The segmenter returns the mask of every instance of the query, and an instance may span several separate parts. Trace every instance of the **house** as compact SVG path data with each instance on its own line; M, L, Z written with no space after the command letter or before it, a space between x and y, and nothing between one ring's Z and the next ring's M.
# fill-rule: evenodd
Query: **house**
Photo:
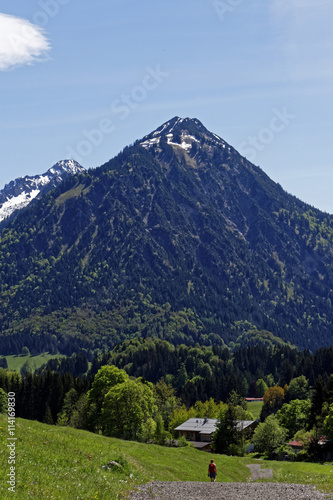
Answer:
M328 436L323 435L319 437L318 442L318 446L320 450L321 459L326 461L331 460L333 459L333 444L331 440L330 440Z
M331 440L326 436L322 435L317 439L309 439L307 444L311 446L312 444L312 453L315 453L319 459L324 461L328 461L333 459L333 444ZM291 447L296 455L300 451L304 448L304 444L296 441L291 441L286 444Z
M193 444L195 448L201 449L205 451L210 451L210 443L212 438L212 434L216 431L216 426L219 419L213 418L191 418L174 429L178 431L180 436L184 436L187 440ZM240 432L252 429L258 425L258 421L246 420L237 421L237 428Z
M291 447L296 455L297 455L298 452L303 449L304 444L295 440L294 441L288 442L287 445Z
M178 431L180 436L183 436L194 445L195 448L203 449L206 451L210 451L210 443L212 435L215 432L217 419L212 419L206 418L202 419L198 418L191 418L179 426L174 429Z

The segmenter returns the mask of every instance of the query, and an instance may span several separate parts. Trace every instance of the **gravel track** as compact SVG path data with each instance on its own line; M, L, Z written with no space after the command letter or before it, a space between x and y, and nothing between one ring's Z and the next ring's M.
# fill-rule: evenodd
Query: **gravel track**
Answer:
M207 499L212 500L316 500L333 499L333 497L320 492L313 487L297 484L273 483L237 483L183 482L162 482L155 481L138 487L138 491L132 492L130 498L133 500L203 500Z
M321 500L328 499L333 500L333 496L319 491L313 486L298 484L292 484L268 482L263 483L255 482L251 482L261 479L269 479L273 477L273 473L271 469L262 468L260 464L247 465L251 472L251 476L248 483L198 482L166 482L154 481L139 487L137 491L131 492L130 500L204 500L208 498L210 500Z

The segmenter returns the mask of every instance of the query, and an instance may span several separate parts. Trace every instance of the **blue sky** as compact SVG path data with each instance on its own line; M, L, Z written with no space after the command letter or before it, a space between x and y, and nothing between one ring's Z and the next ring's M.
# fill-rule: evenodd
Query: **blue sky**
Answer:
M96 167L115 155L125 146L146 135L173 116L198 118L210 130L219 135L255 163L289 192L325 211L333 214L333 142L332 138L333 84L333 0L171 0L167 2L123 0L30 0L4 1L0 5L0 120L1 140L0 187L15 177L42 173L59 160L72 157L86 167Z

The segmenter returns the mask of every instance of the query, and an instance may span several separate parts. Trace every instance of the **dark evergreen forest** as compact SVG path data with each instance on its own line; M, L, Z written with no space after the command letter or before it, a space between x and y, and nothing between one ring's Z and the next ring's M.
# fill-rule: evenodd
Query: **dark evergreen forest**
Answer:
M0 387L6 392L14 391L17 395L17 416L42 421L49 415L49 420L55 423L63 405L64 399L69 390L76 389L78 396L87 392L98 370L104 365L112 365L125 370L132 378L142 377L146 380L155 384L162 380L173 387L176 395L188 408L198 401L205 401L212 398L217 402L226 401L234 390L242 397L258 397L263 395L257 385L258 380L263 380L267 386L285 386L302 375L306 378L310 387L314 387L319 376L326 384L333 372L333 348L320 348L314 355L309 351L302 352L286 346L274 346L270 348L255 346L237 349L234 353L222 346L209 347L180 345L175 346L164 340L147 338L126 341L109 352L94 358L90 365L86 353L74 354L68 358L51 360L33 374L28 371L23 376L0 367Z

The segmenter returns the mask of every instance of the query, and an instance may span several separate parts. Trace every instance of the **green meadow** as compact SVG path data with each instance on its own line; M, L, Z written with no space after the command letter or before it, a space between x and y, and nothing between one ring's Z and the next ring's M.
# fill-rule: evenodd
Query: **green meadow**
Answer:
M105 500L123 498L126 492L143 482L153 480L189 480L208 481L207 474L209 455L189 447L183 448L171 448L115 439L67 427L50 426L33 421L16 419L16 454L17 458L16 469L16 489L15 498L24 499L91 499ZM216 456L221 479L225 481L246 481L249 475L244 459L222 456ZM6 443L8 435L6 416L0 415L1 444L0 467L2 471L8 470ZM107 465L110 460L116 460L124 466L122 471L105 470L101 467ZM0 499L13 498L13 494L7 491L7 484L0 484Z
M265 466L273 470L273 482L295 483L298 484L315 485L319 489L328 493L333 493L333 464L331 463L292 462L284 461L265 461Z
M20 372L21 369L25 362L29 361L29 364L32 370L33 371L39 368L44 364L46 364L49 360L55 358L66 357L58 354L50 354L47 352L39 355L34 356L30 355L11 355L5 356L8 366L9 371L15 371Z
M31 498L35 500L62 500L67 499L94 500L126 499L129 491L150 480L175 481L208 481L207 470L210 454L190 448L171 448L120 440L66 427L50 426L33 421L16 419L15 441L15 494L7 490L6 475L9 471L8 456L9 458L7 417L0 414L0 465L4 480L0 486L0 499L15 498L25 500ZM315 485L324 490L332 492L333 464L326 465L306 463L272 462L262 462L264 467L272 468L274 473L273 481L294 482ZM254 463L254 459L214 455L218 470L218 481L231 482L243 482L249 480L249 470L245 464ZM103 469L112 459L122 464L121 470Z
M249 402L247 405L248 410L251 412L255 419L259 418L263 404L263 402L261 401L252 401L254 402Z

